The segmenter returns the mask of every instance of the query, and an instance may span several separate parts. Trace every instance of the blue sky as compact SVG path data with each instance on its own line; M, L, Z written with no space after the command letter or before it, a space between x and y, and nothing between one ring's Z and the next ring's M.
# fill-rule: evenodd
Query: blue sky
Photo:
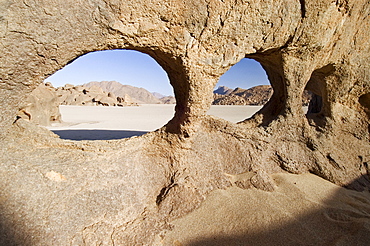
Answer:
M136 51L124 50L109 50L89 53L80 57L73 62L46 79L45 82L50 82L56 87L62 86L66 84L80 85L92 81L109 81L114 80L120 83L144 88L151 92L158 92L164 95L173 95L173 91L168 79L167 75L154 59L147 55ZM258 62L248 59L244 59L235 65L221 77L217 86L222 85L232 88L238 87L245 88L249 88L256 85L269 84L268 80L264 71Z

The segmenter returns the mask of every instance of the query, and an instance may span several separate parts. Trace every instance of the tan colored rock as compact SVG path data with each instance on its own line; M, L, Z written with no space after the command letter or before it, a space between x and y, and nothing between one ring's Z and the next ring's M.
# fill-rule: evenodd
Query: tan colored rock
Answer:
M276 230L284 230L283 235L295 234L307 236L307 224L297 227L297 221L314 221L312 235L323 235L329 238L324 244L360 245L369 241L368 199L355 193L347 194L340 204L326 213L306 213L313 207L305 206L292 217L286 216L296 209L290 201L306 201L305 197L323 195L330 204L338 204L339 198L325 189L316 188L314 192L300 193L293 182L287 191L282 189L282 203L288 207L287 212L269 204L270 192L260 190L281 185L282 179L268 179L280 172L313 173L338 185L367 190L369 186L369 159L370 153L369 134L368 95L370 91L370 38L370 4L368 0L250 1L213 0L167 1L160 0L142 1L28 1L1 1L0 6L0 142L0 194L1 198L0 245L154 245L156 238L161 244L167 231L176 231L182 226L173 222L196 210L212 191L221 192L234 185L225 174L236 175L261 170L261 176L256 176L254 182L255 188L243 190L242 195L253 190L267 198L249 203L248 211L256 211L256 220L270 219L257 233L265 240L276 234ZM68 141L59 139L50 132L22 119L15 122L21 103L43 80L75 59L89 52L108 49L129 49L143 52L153 57L168 74L177 101L175 117L160 130L143 136L124 140L104 141ZM213 89L221 75L244 57L256 59L266 71L274 92L271 98L257 114L238 125L206 115L213 100ZM306 89L322 97L322 107L319 113L305 115L302 109L302 93ZM51 170L64 176L66 180L59 183L45 176ZM223 214L211 213L216 222L224 222ZM337 223L328 223L317 233L320 223L329 218ZM305 182L299 189L313 189L314 185ZM232 231L228 225L219 226L228 233ZM257 240L240 243L259 245ZM350 206L349 212L343 216L343 208ZM230 208L238 209L232 199ZM250 220L235 225L249 225ZM310 241L297 241L303 245ZM271 220L269 214L277 215Z
M117 102L116 98L113 98L109 96L103 96L97 101L96 101L99 105L108 106L115 106Z
M18 116L31 122L44 126L48 126L52 123L57 123L61 122L61 115L59 111L59 103L56 95L54 92L54 88L49 84L44 84L42 83L32 92L22 104L19 111Z
M90 87L86 87L81 85L77 86L68 85L60 87L55 90L59 104L64 105L91 106L95 105L110 106L133 106L138 105L129 98L124 98L116 97L114 93L110 92L106 92L102 90L102 88L95 86Z
M109 91L107 96L111 98L116 99L117 98L114 93L110 92Z
M166 96L161 98L160 97L160 101L164 104L176 104L176 98L172 96Z
M92 86L90 87L85 87L86 92L88 92L92 94L102 94L104 93L103 89L97 86Z
M104 91L109 92L107 93L112 93L113 97L117 96L122 97L129 94L133 102L140 104L159 104L162 102L151 93L145 89L144 88L140 88L128 85L124 85L116 81L105 81L97 82L93 81L95 82L90 82L84 85L84 86L89 87L99 87Z
M219 94L215 93L214 98L213 105L265 105L270 99L273 93L271 86L267 85L259 85L261 86L256 86L248 89L236 88L230 91L222 87L217 90L224 94ZM308 106L309 102L311 98L311 93L305 90L302 96L302 106Z

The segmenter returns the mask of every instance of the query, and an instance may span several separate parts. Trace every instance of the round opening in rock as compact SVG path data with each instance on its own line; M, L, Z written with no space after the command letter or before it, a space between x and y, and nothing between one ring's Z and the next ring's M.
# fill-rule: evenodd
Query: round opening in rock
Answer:
M270 84L265 71L259 62L249 58L245 58L233 66L224 74L220 78L214 91L214 100L208 114L222 118L232 122L239 122L251 117L254 114L259 111L266 102L268 102L273 92L273 90Z
M174 107L176 102L173 91L166 73L155 60L148 55L137 51L127 50L110 50L89 53L78 58L65 67L49 77L30 94L26 102L20 111L19 116L27 120L46 127L64 139L75 140L105 140L118 139L141 135L159 128L166 124L174 115Z

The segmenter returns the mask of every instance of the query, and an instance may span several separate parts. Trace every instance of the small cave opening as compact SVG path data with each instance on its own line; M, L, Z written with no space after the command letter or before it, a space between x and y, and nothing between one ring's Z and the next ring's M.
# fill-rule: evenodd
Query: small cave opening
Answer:
M216 116L235 123L240 122L251 117L263 107L270 99L273 93L273 89L270 83L265 70L258 61L248 58L244 58L233 66L225 73L220 78L213 92L214 94L214 100L208 112L209 115Z
M134 50L123 50L108 50L91 52L79 57L46 79L27 97L26 102L21 108L18 116L31 122L45 127L58 135L61 139L74 140L109 140L126 138L142 135L160 128L173 118L176 101L173 90L166 72L150 55Z
M324 118L329 116L329 106L327 102L328 88L328 84L333 73L335 69L333 65L329 64L312 72L311 76L309 80L306 85L305 89L309 94L309 100L307 100L308 104L306 110L304 110L306 114L306 118L313 124L313 123L318 126L322 126L326 124Z
M370 93L366 93L359 97L359 102L364 109L364 110L370 120Z
M310 91L306 90L305 91L303 95L303 100L302 104L307 115L308 114L316 114L320 113L322 109L323 101L322 97Z

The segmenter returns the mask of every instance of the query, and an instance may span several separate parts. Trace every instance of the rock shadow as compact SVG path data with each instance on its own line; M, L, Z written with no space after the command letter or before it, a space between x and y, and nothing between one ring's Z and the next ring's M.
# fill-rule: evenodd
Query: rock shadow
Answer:
M14 224L5 217L5 213L4 209L0 204L0 245L14 246L21 245L26 245L30 244L23 239L25 238L23 238L18 235L15 234L17 234L14 229Z
M80 141L85 140L113 140L133 137L136 136L141 136L149 132L145 131L141 131L123 130L81 130L77 129L75 130L52 130L52 132L58 135L61 139L70 140Z

